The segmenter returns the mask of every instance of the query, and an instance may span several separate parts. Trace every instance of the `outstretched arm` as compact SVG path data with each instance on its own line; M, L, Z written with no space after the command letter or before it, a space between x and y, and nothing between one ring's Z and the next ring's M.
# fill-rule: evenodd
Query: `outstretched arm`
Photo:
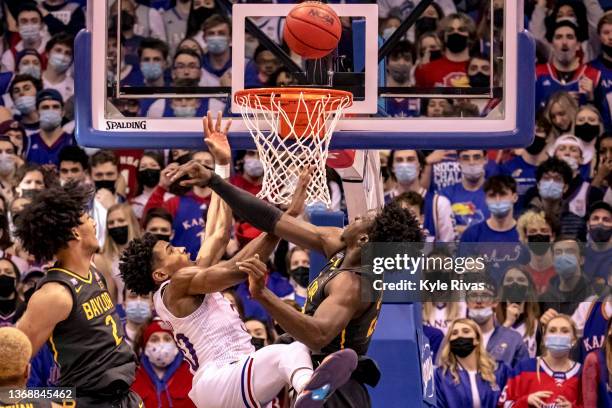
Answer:
M252 297L261 303L274 319L288 333L314 351L318 351L327 345L344 330L349 323L357 314L362 306L360 299L360 278L356 275L349 273L342 273L332 280L326 287L328 295L317 309L313 316L306 315L297 311L279 298L265 286L265 275L261 272L261 268L258 264L258 260L251 259L240 264L239 269L249 274L249 289Z
M193 185L208 186L220 196L232 209L236 215L252 224L259 229L271 233L296 244L296 245L321 252L329 257L345 247L340 238L342 230L338 228L326 227L319 227L286 214L283 214L281 210L226 182L197 162L193 161L169 172L168 176L174 181L186 175L190 178L180 183L186 186Z
M227 204L220 199L218 195L213 193L207 215L205 235L196 260L197 266L208 267L219 262L224 253L226 247L229 240L229 235L232 219L231 210ZM231 157L231 150L226 136L230 125L232 121L227 122L224 131L221 130L221 112L218 113L216 122L213 122L211 113L209 111L207 117L203 118L203 126L205 134L205 141L209 149L215 160L215 165L221 166L225 166L229 165Z

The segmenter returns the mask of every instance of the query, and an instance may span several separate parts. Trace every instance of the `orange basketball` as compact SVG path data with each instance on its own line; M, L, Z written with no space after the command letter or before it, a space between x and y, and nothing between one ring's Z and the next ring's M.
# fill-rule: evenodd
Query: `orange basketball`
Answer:
M323 3L314 1L307 1L294 7L286 18L284 29L284 39L290 49L306 59L316 59L321 58L331 53L337 46L341 36L342 29L340 20L338 16L331 7Z

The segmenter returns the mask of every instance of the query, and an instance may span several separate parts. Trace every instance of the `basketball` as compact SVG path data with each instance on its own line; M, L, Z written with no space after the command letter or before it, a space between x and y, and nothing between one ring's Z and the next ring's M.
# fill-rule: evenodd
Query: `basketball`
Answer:
M284 39L290 49L306 59L316 59L321 58L331 53L337 46L341 36L342 29L340 20L337 14L327 5L319 2L309 1L300 4L291 10L287 17L283 32Z

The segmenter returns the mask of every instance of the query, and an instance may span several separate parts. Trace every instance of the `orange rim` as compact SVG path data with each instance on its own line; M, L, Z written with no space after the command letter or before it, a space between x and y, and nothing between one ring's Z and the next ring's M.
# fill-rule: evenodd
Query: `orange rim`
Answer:
M333 89L313 88L304 88L292 87L290 88L256 88L237 91L234 96L234 101L241 106L246 106L257 109L263 107L273 110L274 106L271 102L273 100L278 101L282 104L295 102L299 101L300 95L305 95L303 102L309 105L312 105L321 100L328 99L330 103L326 106L326 110L333 110L337 109L337 103L348 99L347 103L344 107L352 106L353 97L351 92Z

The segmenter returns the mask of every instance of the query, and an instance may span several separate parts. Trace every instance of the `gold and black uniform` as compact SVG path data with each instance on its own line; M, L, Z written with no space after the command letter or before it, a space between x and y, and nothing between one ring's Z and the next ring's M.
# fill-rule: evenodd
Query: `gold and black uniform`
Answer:
M68 318L56 325L47 343L60 370L59 387L75 387L79 406L132 406L114 402L126 398L135 375L136 356L125 340L124 329L117 314L103 276L92 267L86 279L64 268L52 267L39 283L38 288L49 282L58 282L70 290L73 300L73 306Z

